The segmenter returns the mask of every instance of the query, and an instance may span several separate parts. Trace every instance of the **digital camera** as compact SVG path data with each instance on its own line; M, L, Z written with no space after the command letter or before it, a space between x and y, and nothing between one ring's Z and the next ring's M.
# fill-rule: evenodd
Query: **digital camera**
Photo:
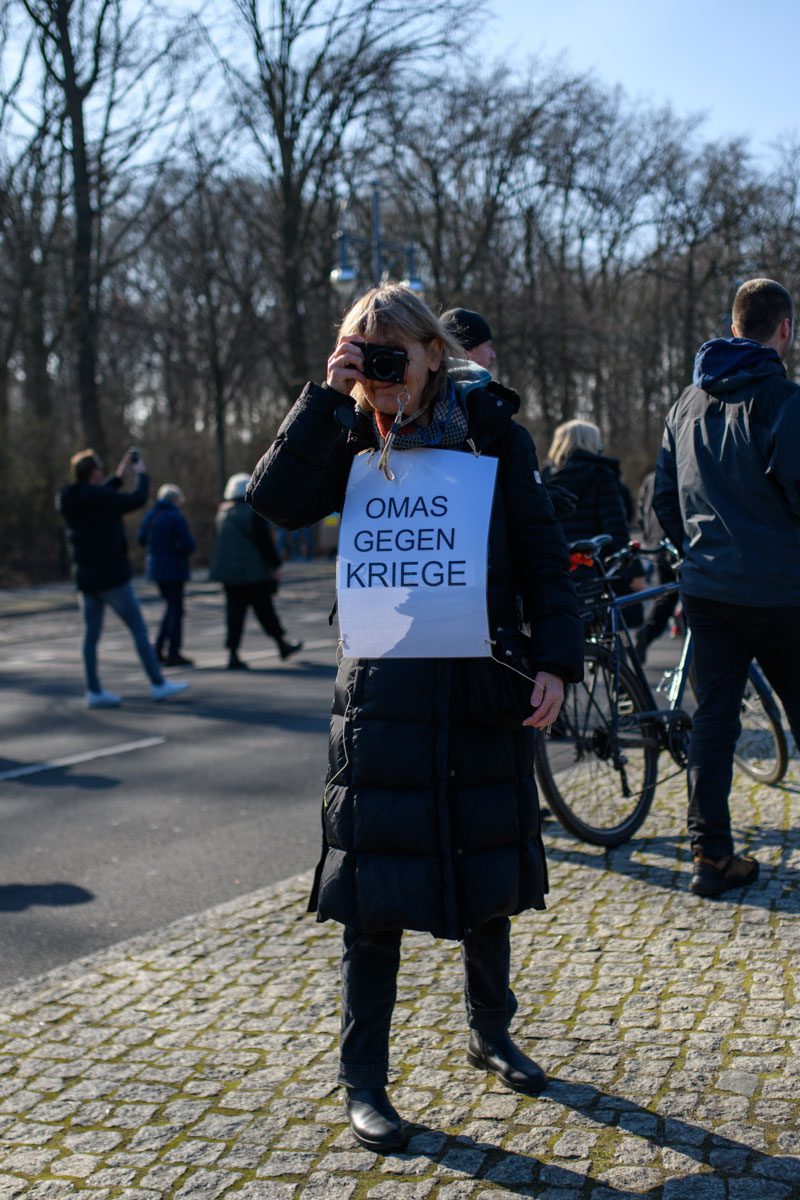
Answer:
M409 359L407 353L404 349L372 343L363 343L362 348L364 363L364 377L383 383L404 383Z

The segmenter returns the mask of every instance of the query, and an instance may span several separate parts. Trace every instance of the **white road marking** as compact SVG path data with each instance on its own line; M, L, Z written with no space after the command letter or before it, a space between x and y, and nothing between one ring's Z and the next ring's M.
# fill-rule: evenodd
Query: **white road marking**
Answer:
M0 773L0 781L15 779L37 773L74 765L98 759L152 747L163 744L167 741L166 737L152 737L136 741L103 748L98 750L67 756L57 759L36 763L6 771Z

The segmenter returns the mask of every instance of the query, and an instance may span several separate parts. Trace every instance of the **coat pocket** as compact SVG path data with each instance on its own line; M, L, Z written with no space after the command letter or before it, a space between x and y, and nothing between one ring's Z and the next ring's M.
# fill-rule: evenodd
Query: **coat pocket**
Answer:
M509 730L519 729L532 712L531 697L533 686L533 674L530 662L530 638L519 630L499 630L495 631L493 657L467 660L467 704L469 717L474 721Z

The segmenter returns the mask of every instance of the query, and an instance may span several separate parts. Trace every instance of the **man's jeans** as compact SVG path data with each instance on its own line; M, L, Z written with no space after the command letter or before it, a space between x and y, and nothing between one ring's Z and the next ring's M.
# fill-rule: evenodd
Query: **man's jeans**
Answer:
M93 594L83 593L83 611L85 626L83 649L87 686L90 691L97 692L102 691L97 666L97 646L102 630L105 605L109 606L128 627L145 670L151 681L156 684L162 683L163 679L136 596L130 583L118 587Z
M352 1087L379 1088L387 1083L390 1024L395 1002L402 930L362 933L346 925L343 932L342 978L342 1008L339 1082ZM465 999L469 1026L490 1038L506 1033L518 1003L509 985L510 957L510 921L499 916L470 933L461 944L465 981Z
M796 742L800 745L800 607L747 607L683 595L684 611L692 634L698 705L694 718L688 757L688 826L693 850L716 861L734 852L728 802L732 779L734 750L741 728L739 717L750 661L755 659L783 704Z

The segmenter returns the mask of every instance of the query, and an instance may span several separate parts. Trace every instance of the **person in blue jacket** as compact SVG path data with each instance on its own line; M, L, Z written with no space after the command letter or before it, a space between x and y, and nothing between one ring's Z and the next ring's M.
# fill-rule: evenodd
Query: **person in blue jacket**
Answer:
M189 558L197 547L187 521L180 508L185 496L176 484L166 483L159 490L156 504L145 515L139 531L139 543L147 548L147 577L157 583L166 606L155 644L156 654L160 662L167 666L192 666L194 661L181 654L184 608L184 586L190 577Z
M668 412L656 476L653 505L662 527L682 554L681 593L685 615L692 633L697 700L688 755L688 826L694 857L691 892L708 897L755 883L760 873L757 860L734 851L728 800L732 779L734 750L740 731L740 712L750 661L755 658L783 703L795 740L800 742L800 388L788 378L784 362L794 337L793 299L785 288L771 279L758 278L744 282L734 298L731 339L716 338L699 347L692 382Z

